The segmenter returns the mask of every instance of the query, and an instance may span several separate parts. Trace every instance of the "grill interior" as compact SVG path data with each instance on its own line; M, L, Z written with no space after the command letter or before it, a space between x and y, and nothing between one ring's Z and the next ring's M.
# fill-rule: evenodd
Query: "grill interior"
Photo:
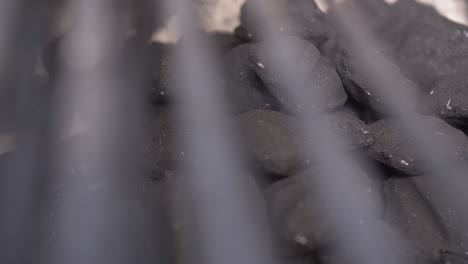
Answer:
M468 58L468 33L464 1L356 0L251 0L243 1L137 0L73 0L0 1L0 215L0 263L210 263L255 264L416 263L427 264L468 263L468 211L466 207L468 184Z

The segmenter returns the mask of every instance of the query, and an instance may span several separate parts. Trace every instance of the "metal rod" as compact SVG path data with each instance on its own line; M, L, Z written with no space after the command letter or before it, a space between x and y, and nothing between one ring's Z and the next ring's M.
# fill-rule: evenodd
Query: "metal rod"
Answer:
M185 158L182 163L182 176L194 198L190 203L192 216L197 224L196 236L198 255L186 263L271 263L270 243L265 227L266 225L258 215L264 208L255 205L256 188L240 157L234 138L233 131L222 94L222 84L218 77L217 64L211 51L210 43L203 39L197 27L198 23L191 1L179 1L166 1L166 5L179 12L182 40L176 52L173 70L174 84L178 90L182 106L179 112L177 125L180 131L189 131L190 135L179 133L180 146L186 150L183 154Z

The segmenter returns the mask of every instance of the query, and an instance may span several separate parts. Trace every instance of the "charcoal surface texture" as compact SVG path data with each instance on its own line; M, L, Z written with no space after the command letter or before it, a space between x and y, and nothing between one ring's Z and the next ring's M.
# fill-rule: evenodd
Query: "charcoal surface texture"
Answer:
M224 60L226 81L227 94L230 96L234 112L240 113L256 109L272 109L275 107L271 102L265 92L264 85L253 70L252 65L249 59L250 50L252 49L253 44L244 44L237 47L227 54Z
M457 175L456 170L448 171L446 176L458 184L458 188L454 188L450 190L442 187L438 179L439 175L429 174L407 178L395 177L390 178L385 182L386 208L386 219L394 224L403 230L410 240L414 241L425 251L427 255L442 257L441 252L447 252L454 255L461 255L465 254L467 245L468 233L467 225L463 220L467 216L458 208L464 208L462 205L453 200L453 193L457 193L461 197L468 184L468 180L461 170L466 168L466 164L458 164L453 167L460 170L457 172L463 175Z
M406 234L410 240L414 241L429 254L434 255L440 250L447 249L448 245L448 240L444 228L438 220L437 214L431 206L425 202L425 197L418 190L414 184L412 178L393 177L385 181L384 188L386 204L385 220L393 224Z
M17 239L16 229L8 226L18 216L29 223L22 232L30 236L34 250L21 252L40 264L53 263L72 252L76 263L87 263L91 256L79 252L94 252L99 259L96 263L148 263L205 264L212 254L227 263L260 264L468 264L468 27L451 21L420 0L370 0L320 1L337 3L323 10L316 0L243 0L238 27L232 32L210 32L203 30L205 17L200 25L184 25L176 43L157 42L162 25L167 24L170 36L172 21L167 20L176 10L163 11L161 0L122 0L110 11L117 11L115 31L95 39L105 41L106 47L78 46L79 51L94 53L91 63L84 65L67 52L78 48L69 41L76 30L42 38L26 30L31 21L22 18L42 12L18 10L19 17L11 23L12 39L0 39L4 62L0 70L0 153L7 151L12 140L15 150L0 156L0 195L1 217L0 242ZM352 23L344 15L355 15L363 19L362 24L342 26L338 21ZM218 153L220 146L226 153L209 161L194 154ZM77 26L79 34L97 33L101 28L80 32L93 22ZM217 6L218 0L197 0L197 5ZM26 208L31 200L29 213L23 215L16 203ZM208 85L207 93L197 92L201 83ZM243 165L235 176L229 170L239 164ZM75 135L75 122L85 127ZM216 247L230 245L221 253ZM78 234L86 239L71 240ZM233 140L216 146L220 140ZM251 256L264 256L252 262ZM232 24L231 18L219 23ZM204 244L207 235L211 248ZM23 8L28 1L18 1ZM63 11L53 9L54 16Z
M327 208L332 205L331 201L327 200L330 196L326 194L324 189L320 187L321 177L328 177L331 175L321 175L324 170L312 169L295 176L279 181L269 186L265 191L267 201L270 211L273 227L279 237L284 254L294 254L312 252L327 245L335 239L335 230L329 220L326 216ZM356 180L360 189L355 191L360 192L365 198L364 202L368 208L369 215L377 216L381 214L383 208L382 199L378 190L365 173L361 171Z
M370 156L379 161L392 168L410 175L421 174L431 170L431 165L419 150L418 146L410 136L400 126L402 123L395 119L383 119L374 123L370 126L371 130L375 137L373 143L368 149ZM438 151L442 159L453 164L466 159L468 150L468 139L462 132L452 127L442 120L436 117L430 116L418 116L418 122L422 122L425 126L431 129L427 134L430 138L434 151Z
M152 82L149 88L149 92L151 99L157 103L163 103L168 101L172 95L172 91L169 86L171 76L169 74L170 61L171 57L167 54L160 51L155 51L153 56L152 67L154 69L152 72Z
M150 112L148 119L147 131L144 135L144 139L142 146L143 150L142 154L144 167L149 171L153 178L160 178L165 176L168 171L176 170L176 162L181 154L176 147L176 143L174 138L175 132L172 121L174 121L170 116L169 111L161 108L162 109L155 109Z
M267 172L280 176L288 176L293 174L305 165L304 154L304 138L300 135L301 127L300 121L281 113L269 110L255 110L243 114L239 116L240 123L242 127L244 135L247 141L247 146L258 167Z
M449 75L441 78L432 85L431 88L424 92L420 100L420 107L422 112L447 118L463 119L459 120L464 124L468 123L466 119L468 116L468 88L467 90L468 79L467 75L459 76L461 75Z
M439 260L435 263L438 264L448 263L455 264L464 264L468 263L468 259L466 256L466 254L455 254L451 252L441 252Z
M454 165L446 169L446 175L441 175L449 178L453 185L449 188L444 184L439 173L433 173L427 174L417 177L411 178L412 182L427 204L432 208L436 215L438 220L449 240L450 244L449 252L466 254L468 251L468 231L467 216L464 210L464 204L459 202L455 197L463 197L461 199L466 198L466 191L468 187L468 178L466 172L468 167L468 163L463 162Z
M315 1L299 0L294 0L290 1L284 0L252 0L245 2L241 9L241 26L237 31L241 38L248 40L260 40L265 38L272 34L277 33L290 34L307 40L313 43L318 44L324 41L329 35L328 25L326 23L324 13L318 7ZM274 25L268 22L274 17ZM272 27L269 30L266 25ZM260 10L261 15L257 15ZM271 30L274 32L269 32Z
M292 113L301 113L304 107L296 103L297 99L291 97L292 89L304 89L304 96L310 96L310 106L307 108L316 108L323 111L327 111L343 106L347 98L339 76L334 68L325 58L321 56L319 51L314 45L310 43L295 37L288 36L283 38L284 43L290 45L287 61L283 60L281 53L275 52L275 46L271 40L265 40L255 45L251 52L251 64L253 68L268 89L269 92L282 107L283 109ZM289 83L290 87L286 85L286 75L297 77L298 85L308 87L294 87L294 83ZM277 66L282 64L286 66L282 69ZM295 70L285 67L294 66ZM305 79L303 83L299 83L300 79Z
M453 22L442 16L432 7L412 1L399 1L392 7L393 11L392 19L397 22L392 26L395 33L385 36L389 41L396 52L399 63L402 67L404 72L412 79L426 89L431 86L433 82L438 81L443 77L454 75L461 77L465 76L466 69L468 65L467 55L468 47L467 27Z
M383 0L348 0L348 1L340 3L340 5L344 5L346 9L357 9L359 13L363 18L373 32L377 34L385 31L392 27L387 24L389 17L392 13L391 12L391 6ZM337 16L335 7L332 6L328 13L327 17L332 17ZM333 31L337 31L340 29L334 25L332 21L327 21L332 23L331 27Z
M212 208L217 206L216 204L220 198L218 192L208 192L202 195L208 199L201 201L195 194L193 187L187 177L193 177L193 175L182 175L175 173L172 177L164 179L159 185L160 194L157 198L162 199L166 214L169 219L167 228L171 234L171 238L169 247L172 263L180 264L191 263L205 263L201 261L207 257L206 253L200 251L200 241L204 235L203 231L206 227L199 224L200 218L197 214L197 209L208 204ZM224 230L223 234L227 235L236 234L234 237L239 236L244 241L249 238L247 247L257 251L252 254L257 254L263 258L259 263L272 263L272 253L271 234L269 229L266 204L260 191L253 180L244 176L243 201L250 203L244 208L248 208L253 220L246 225L251 227L243 230ZM232 212L227 212L225 217L221 216L214 219L209 219L205 216L201 216L201 218L213 223L217 221L223 221L223 225L227 224L232 225L238 225L238 223L232 223L237 219L226 219ZM249 253L244 256L230 256L230 254L239 254L235 249L224 254L224 256L238 260L247 259L252 256ZM228 242L231 245L235 245L237 240L233 239ZM224 243L225 239L223 236L218 243ZM238 215L233 217L238 219Z
M278 112L270 110L255 110L239 115L238 117L243 133L244 138L246 138L248 148L252 157L255 161L257 167L266 172L281 177L292 175L302 170L308 166L317 163L318 157L307 155L306 150L306 143L303 133L305 125L300 119ZM346 150L362 149L367 147L373 142L373 138L370 128L356 117L356 115L350 111L344 110L326 114L323 121L330 131L332 133L343 138Z
M393 226L379 220L373 220L372 227L377 229L373 231L369 230L369 232L373 232L373 234L379 234L379 238L383 239L385 245L384 249L378 247L378 244L368 244L369 248L364 249L367 251L378 252L377 255L371 253L364 256L359 256L360 252L352 252L346 251L346 248L353 247L348 244L357 242L351 236L345 239L331 248L317 252L321 263L328 264L351 263L356 264L364 262L362 261L380 262L383 257L391 262L406 264L424 264L433 263L438 258L435 256L430 256L420 249L417 244L407 240L403 233L401 232ZM338 250L341 246L342 250Z
M354 100L376 112L385 113L391 108L386 100L389 91L382 90L388 88L379 86L373 77L373 73L363 67L358 60L343 49L334 55L332 59L348 93ZM400 98L414 98L409 107L413 110L417 110L417 99L420 95L420 88L411 80L404 76L397 64L393 63L388 57L380 51L376 50L374 53L379 54L381 66L378 69L385 69L389 75L396 76L397 80L392 80L394 87L392 87Z
M363 148L367 147L373 143L374 138L372 133L370 127L360 120L355 113L350 110L344 109L326 115L325 119L329 128L333 131L339 136L345 140L346 145L352 148Z

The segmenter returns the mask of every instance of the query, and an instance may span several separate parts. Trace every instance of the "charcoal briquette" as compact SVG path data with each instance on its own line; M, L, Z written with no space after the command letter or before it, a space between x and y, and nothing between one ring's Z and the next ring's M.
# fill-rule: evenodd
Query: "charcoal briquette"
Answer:
M290 44L291 57L289 62L294 62L295 66L299 72L298 78L305 78L304 83L307 87L306 95L310 97L310 104L309 108L315 108L321 111L329 111L337 108L343 105L347 101L347 96L342 85L341 80L333 66L329 63L327 59L321 56L319 51L314 45L310 43L295 37L284 37L284 42ZM278 54L273 52L275 46L270 40L266 40L254 45L250 53L250 61L253 68L256 73L266 86L269 92L282 107L282 108L291 113L302 113L304 106L299 105L292 95L292 89L297 89L303 87L288 87L284 80L285 76L286 70L294 70L288 68L281 71L277 68L285 61Z
M258 110L245 113L239 116L240 123L243 129L243 134L247 141L247 146L257 166L266 172L281 176L286 176L291 175L299 170L306 163L304 160L304 138L300 135L301 127L300 121L288 116L275 111L267 110Z
M227 93L230 97L230 100L235 113L242 113L250 110L261 109L272 109L275 107L267 95L264 94L264 85L253 70L251 62L249 60L249 55L253 45L251 44L244 44L235 48L227 54L224 60L226 85Z
M371 130L374 135L374 140L368 149L370 156L388 166L409 175L421 174L432 170L432 164L425 159L414 139L401 127L401 123L396 119L382 119L370 125ZM468 138L460 131L452 127L442 120L436 117L419 115L418 120L431 129L429 135L434 151L439 151L441 157L447 162L454 164L467 158L468 152Z
M320 44L329 37L329 32L324 13L318 7L314 1L300 0L294 0L290 1L282 0L252 0L245 2L241 9L241 26L236 32L245 39L257 41L264 39L274 33L281 33L296 36L316 44ZM263 23L268 23L271 18L275 18L275 24L271 25L273 32L268 32L267 26L259 26ZM261 10L266 15L258 17L257 12ZM278 14L277 10L284 13Z
M330 221L326 216L329 209L333 202L329 200L331 194L327 194L325 190L321 185L325 180L319 177L329 178L332 175L324 175L326 168L313 168L309 170L294 176L277 182L269 186L265 191L273 226L276 231L285 252L294 253L303 253L312 252L329 244L336 238L336 231ZM368 210L368 216L361 215L362 219L371 219L381 214L383 207L381 194L368 177L363 171L358 170L358 174L356 180L359 189L353 191L360 192L365 198L364 203Z

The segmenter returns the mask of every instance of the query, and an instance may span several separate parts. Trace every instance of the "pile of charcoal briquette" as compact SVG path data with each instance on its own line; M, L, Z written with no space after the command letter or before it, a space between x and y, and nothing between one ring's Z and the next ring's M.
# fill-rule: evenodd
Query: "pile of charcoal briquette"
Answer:
M400 254L401 263L468 263L468 225L450 198L435 188L430 164L419 158L418 149L397 124L398 120L383 113L369 78L356 69L355 60L346 48L346 42L340 41L328 17L334 10L325 13L311 0L248 0L241 9L241 24L233 34L207 33L206 37L216 43L220 51L216 54L224 64L224 87L229 99L231 109L241 128L240 136L245 145L258 188L264 195L270 223L269 229L278 242L272 246L273 255L286 263L355 263L350 260L341 260L334 255L333 232L326 221L322 220L320 210L326 205L319 193L305 182L318 176L317 163L310 157L304 157L306 143L302 133L304 125L297 115L296 104L283 95L288 93L281 86L271 85L271 77L256 62L268 47L266 31L257 25L253 4L259 4L261 8L269 9L269 2L274 2L295 21L285 21L288 26L280 29L283 35L293 40L310 61L308 74L320 83L309 88L322 104L319 111L325 116L328 126L344 138L350 154L364 156L363 172L375 211L381 221L382 232L405 241L398 249L387 249L394 254ZM376 37L388 48L391 59L404 77L403 81L417 87L417 101L413 102L419 119L435 131L434 151L438 150L438 144L456 145L456 151L444 154L453 167L464 167L468 157L468 139L465 134L468 128L468 28L449 20L430 7L411 0L401 0L391 6L383 1L355 1L361 4L361 10ZM178 99L170 86L169 67L176 44L151 43L151 83L147 93L150 104L150 121L144 143L143 166L157 186L177 182L177 165L181 152L177 145L170 108ZM52 62L46 57L44 61L49 74L54 71ZM468 192L468 170L465 178L458 181ZM43 51L46 56L53 48L53 43ZM179 221L175 233L184 229ZM451 177L449 173L443 176L449 181Z
M319 82L311 88L320 103L329 127L345 138L351 152L364 156L374 166L374 170L366 171L369 189L384 233L391 237L401 237L402 242L397 250L389 248L390 254L401 254L396 258L403 263L468 263L468 230L461 213L443 191L438 192L432 177L430 167L417 153L417 148L397 124L398 120L383 114L369 78L360 74L352 54L348 54L344 43L339 40L326 14L321 12L313 1L275 1L295 21L278 30L298 44L296 48L310 60L301 66L310 65L310 76ZM272 78L258 62L268 47L266 30L258 26L253 5L259 2L262 9L269 9L269 1L248 1L242 8L241 23L233 35L210 35L219 45L224 54L226 88L235 113L243 129L243 134L259 184L264 192L269 211L272 232L279 240L273 251L287 263L355 263L334 256L333 232L320 212L326 204L319 191L308 185L308 179L319 177L315 161L304 157L305 139L300 135L304 125L295 116L298 108L287 98L285 89L271 83ZM468 140L465 134L468 123L468 80L466 73L468 69L468 28L450 21L436 12L433 8L408 0L403 0L389 6L382 1L358 1L374 34L391 50L391 58L400 70L405 82L417 88L419 101L413 102L421 120L437 133L433 143L436 152L440 143L456 146L456 151L447 154L451 165L462 167L468 157ZM169 127L159 127L153 137L154 150L149 161L156 171L171 169L175 158L170 139L157 141L169 133ZM161 101L171 93L165 85L164 69L159 70L152 95ZM468 171L461 181L468 189ZM160 113L160 120L168 117ZM442 175L450 180L451 174ZM161 64L167 58L161 57Z

